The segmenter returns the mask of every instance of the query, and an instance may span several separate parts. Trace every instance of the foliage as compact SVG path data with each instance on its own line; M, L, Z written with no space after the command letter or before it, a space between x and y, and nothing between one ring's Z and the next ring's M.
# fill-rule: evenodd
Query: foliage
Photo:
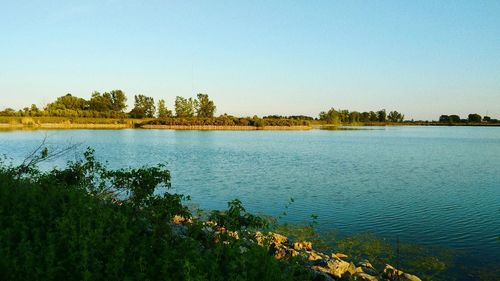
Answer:
M206 232L203 223L196 220L180 227L185 228L182 235L176 234L175 225L169 223L173 215L190 216L188 209L182 203L184 196L167 192L170 185L170 175L163 165L133 169L110 170L103 164L95 160L93 150L88 150L82 160L71 162L65 168L42 171L35 168L20 172L20 168L0 163L0 280L251 280L306 280L310 277L301 265L290 262L278 262L268 254L266 249L242 239L224 243L218 242L211 232ZM253 220L244 210L239 201L229 203L229 210L221 213L226 223L236 228L251 225ZM248 219L241 222L238 217ZM51 154L45 151L42 155Z
M336 124L340 123L340 113L333 108L332 108L326 112L321 112L319 115L319 119L326 122L328 124Z
M391 122L403 122L404 120L404 115L396 111L392 111L388 114L387 119Z
M176 117L183 117L181 118L189 117L193 117L195 112L195 101L191 98L187 99L183 97L179 96L177 96L175 100L175 107Z
M134 106L130 113L130 116L134 118L151 118L155 116L156 110L154 99L152 97L148 97L144 95L135 95L134 98L135 101Z
M170 118L174 115L172 115L172 111L167 108L165 102L165 100L161 99L158 102L158 118Z
M355 124L359 122L370 123L386 123L384 122L402 123L404 120L404 115L397 111L392 111L387 115L385 108L376 112L372 111L368 112L362 112L345 110L337 110L332 108L326 112L322 111L319 115L319 120L326 122L328 124L334 124L338 125L344 123L351 124Z
M223 226L230 230L234 230L239 231L247 229L259 229L263 228L267 226L267 222L262 218L246 212L245 208L243 207L242 203L239 199L235 199L228 203L228 210L224 211L215 210L211 212L209 216L209 220L215 222L219 225Z
M468 122L476 123L480 123L482 119L482 117L478 114L469 114L468 117Z
M207 118L211 118L213 117L216 110L216 107L213 101L209 99L207 94L198 93L197 95L197 99L195 103L196 116L198 117Z
M272 126L308 126L310 121L291 119L263 119L256 117L251 118L247 117L236 117L228 115L222 115L222 116L210 118L190 117L162 118L143 122L143 125L163 125L200 126L253 126L257 127Z

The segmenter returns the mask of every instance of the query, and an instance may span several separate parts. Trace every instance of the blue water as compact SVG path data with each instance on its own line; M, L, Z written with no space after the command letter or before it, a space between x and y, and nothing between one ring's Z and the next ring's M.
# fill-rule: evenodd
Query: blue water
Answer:
M318 215L319 228L323 230L335 229L346 235L369 231L386 238L427 245L442 245L470 253L476 258L499 262L500 242L496 238L500 233L500 128L473 127L371 127L364 130L329 131L320 130L302 131L182 131L160 130L68 130L46 131L13 131L0 133L0 152L18 161L36 146L46 135L51 148L81 142L80 152L87 146L95 148L97 158L108 161L111 167L139 166L167 162L172 174L173 191L191 195L192 203L207 209L225 208L228 200L240 198L249 211L278 216L282 213L290 197L295 199L283 220L295 222L311 222L310 214ZM75 152L52 164L62 166L65 160L80 154Z

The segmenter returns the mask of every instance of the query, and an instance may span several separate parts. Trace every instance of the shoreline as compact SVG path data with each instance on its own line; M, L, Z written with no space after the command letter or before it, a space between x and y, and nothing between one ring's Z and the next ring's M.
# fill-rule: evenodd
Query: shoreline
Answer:
M0 123L0 130L23 130L56 129L69 129L67 130L76 129L150 129L173 130L187 130L210 131L246 131L265 130L288 131L302 131L314 129L313 127L309 126L266 126L262 127L250 126L225 126L203 125L151 125L119 124L81 123L52 123L30 124L16 124Z
M226 126L204 125L144 125L139 127L143 129L155 129L178 130L205 130L210 131L208 130L219 131L228 131L226 130L235 131L240 131L261 130L290 130L299 131L310 130L314 128L310 126L265 126L261 127L251 126Z

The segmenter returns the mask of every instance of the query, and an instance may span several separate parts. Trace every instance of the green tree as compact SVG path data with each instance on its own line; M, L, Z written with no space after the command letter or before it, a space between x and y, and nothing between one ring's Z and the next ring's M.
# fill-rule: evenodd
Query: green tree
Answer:
M469 114L468 117L468 122L477 123L481 122L482 118L479 114Z
M349 113L349 121L352 123L359 122L361 118L361 114L359 112L355 111Z
M48 110L67 110L65 109L72 110L82 110L86 109L88 104L86 100L85 99L74 96L73 96L69 93L64 96L58 97L55 102L48 104L47 107Z
M403 122L404 120L404 115L396 111L392 111L388 114L387 119L391 122Z
M384 109L377 111L377 116L378 122L385 122L387 121L387 117L386 110Z
M216 107L213 101L209 99L208 95L206 94L198 93L197 96L197 101L195 102L196 110L196 115L199 117L211 118L213 117L216 110Z
M135 101L134 106L130 113L131 117L136 118L149 118L154 117L156 110L154 99L152 97L148 97L144 95L135 95L134 98Z
M172 117L172 111L167 108L164 100L162 99L161 98L158 102L158 117L161 118Z
M101 112L107 112L112 110L113 106L113 101L110 93L106 93L102 94L96 91L92 93L91 98L89 101L89 109L94 111Z
M460 116L456 115L450 115L449 118L449 122L452 123L460 123L461 119L460 120Z
M449 123L450 121L450 116L446 115L441 115L439 119L439 122L444 123Z
M176 116L179 117L192 117L194 116L195 108L195 101L191 98L187 99L183 97L177 96L175 100L175 108Z
M321 112L319 115L320 120L325 121L326 121L327 124L337 124L341 122L340 115L340 113L333 108L332 107L329 111L325 112Z
M122 90L114 90L109 93L109 94L111 101L111 110L113 111L120 112L124 112L127 106L126 103L127 99L125 95Z

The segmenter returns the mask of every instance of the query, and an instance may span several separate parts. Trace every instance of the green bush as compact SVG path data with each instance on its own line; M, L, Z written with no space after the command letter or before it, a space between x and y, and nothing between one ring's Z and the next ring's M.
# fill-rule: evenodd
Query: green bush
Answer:
M206 226L200 220L186 225L183 234L176 234L174 225L169 223L173 215L191 216L188 210L182 203L184 196L167 192L159 192L159 188L169 189L170 175L163 165L133 169L110 170L94 159L93 150L87 150L84 160L70 163L64 168L44 172L32 167L28 169L0 164L0 280L305 280L310 277L302 266L294 262L278 262L263 248L245 239L234 239L229 243L222 243L205 230ZM226 214L232 227L241 229L244 224L257 221L255 217L247 216L240 204L232 204ZM239 222L240 215L252 220Z

